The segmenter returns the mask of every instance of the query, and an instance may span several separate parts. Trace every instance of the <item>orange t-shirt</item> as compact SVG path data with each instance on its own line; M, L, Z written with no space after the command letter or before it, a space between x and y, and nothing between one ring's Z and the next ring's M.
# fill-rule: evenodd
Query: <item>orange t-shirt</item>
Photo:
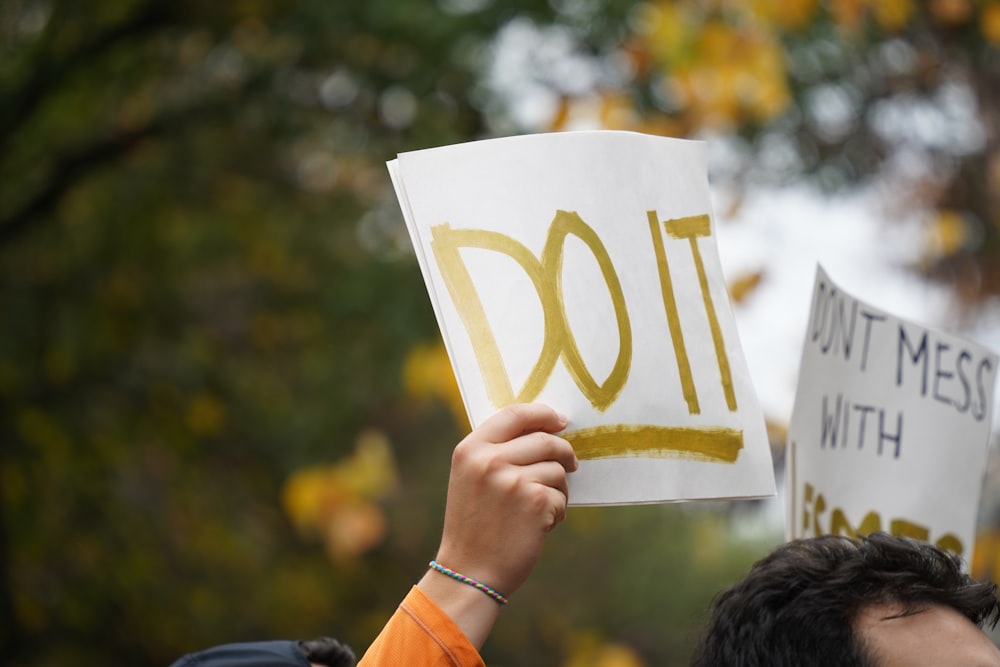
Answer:
M357 667L486 667L477 650L447 614L442 611L422 590L414 586L372 644L362 657Z

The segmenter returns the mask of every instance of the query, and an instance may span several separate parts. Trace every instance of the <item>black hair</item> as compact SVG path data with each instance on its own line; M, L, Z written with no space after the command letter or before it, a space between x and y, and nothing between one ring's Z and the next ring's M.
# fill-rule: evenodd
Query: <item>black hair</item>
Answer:
M892 603L900 605L904 613L913 613L930 604L953 608L978 626L995 626L1000 615L1000 608L994 583L973 581L963 570L961 558L926 543L877 532L859 539L830 535L791 541L757 562L740 582L719 594L713 602L709 617L691 663L695 667L796 667L807 664L817 667L874 667L875 663L853 626L860 611L873 604Z
M356 658L351 648L335 639L328 637L321 637L310 640L300 641L299 645L309 662L328 667L354 667L356 663Z

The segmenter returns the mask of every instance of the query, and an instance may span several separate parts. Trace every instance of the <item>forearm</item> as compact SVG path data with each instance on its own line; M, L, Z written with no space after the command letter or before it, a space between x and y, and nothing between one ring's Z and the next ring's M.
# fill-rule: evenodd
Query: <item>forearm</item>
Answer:
M434 571L429 570L417 585L455 624L477 650L481 647L490 633L499 615L500 604L479 590Z
M492 620L488 606L482 609L472 600L465 600L465 591L451 590L447 578L442 576L443 582L429 581L430 592L424 590L424 580L410 591L382 631L360 660L357 667L485 667L477 649L496 620L496 610L492 611ZM480 641L474 646L455 619L461 618L465 611L478 620L470 625L467 619L462 622L473 629L483 622ZM451 582L455 586L468 588L496 608L497 604L478 591L458 582ZM438 606L437 598L450 610ZM460 616L451 616L453 612Z
M478 427L458 444L453 453L442 539L435 559L454 571L429 570L402 603L360 663L358 667L423 666L482 667L483 662L478 653L498 618L503 595L514 594L527 578L538 559L546 535L565 518L568 495L567 475L579 466L570 443L554 434L566 428L566 417L541 404L509 405ZM459 572L461 581L451 577Z

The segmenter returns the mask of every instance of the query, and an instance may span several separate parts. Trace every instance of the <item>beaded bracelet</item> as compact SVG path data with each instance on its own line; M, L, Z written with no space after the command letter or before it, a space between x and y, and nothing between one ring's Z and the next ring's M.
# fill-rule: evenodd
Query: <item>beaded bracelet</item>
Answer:
M491 587L481 582L443 566L433 560L429 564L430 568L436 571L452 578L462 583L472 586L481 591L497 602L502 605L506 605L508 601L506 597Z

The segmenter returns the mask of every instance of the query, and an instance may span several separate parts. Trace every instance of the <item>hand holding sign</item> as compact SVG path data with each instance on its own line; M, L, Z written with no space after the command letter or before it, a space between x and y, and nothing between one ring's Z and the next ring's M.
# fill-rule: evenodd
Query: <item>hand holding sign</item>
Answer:
M602 504L727 497L755 497L774 493L770 454L760 409L747 375L718 261L712 229L703 144L620 132L584 132L529 136L479 142L403 154L388 165L473 426L508 404L532 401L548 403L571 417L566 436L584 464L571 478L571 503Z

